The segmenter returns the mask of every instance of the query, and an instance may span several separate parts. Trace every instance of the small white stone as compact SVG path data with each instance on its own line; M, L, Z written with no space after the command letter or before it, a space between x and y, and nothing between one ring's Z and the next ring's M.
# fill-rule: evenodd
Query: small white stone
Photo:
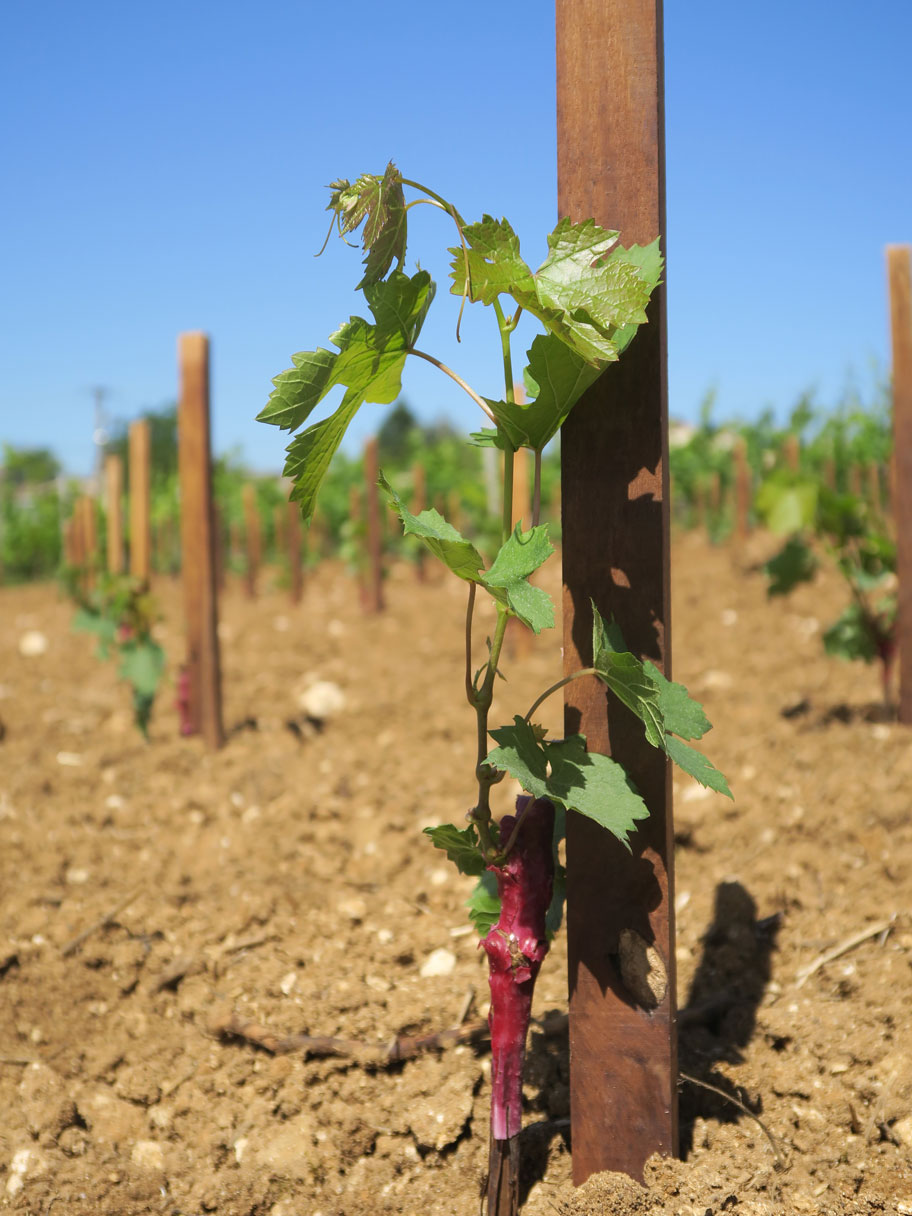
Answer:
M63 751L59 751L56 756L56 760L59 765L67 767L74 767L81 766L83 762L83 758L81 754Z
M338 685L330 681L317 681L300 694L299 701L300 708L310 717L320 721L324 721L336 716L343 711L346 705L346 698L344 693Z
M340 900L337 905L337 909L341 915L345 916L354 922L358 922L363 920L367 913L367 904L365 900L359 897L353 897L346 899Z
M233 1144L236 1161L240 1166L242 1162L244 1154L250 1140L246 1137L239 1137Z
M725 671L716 669L708 669L702 676L699 681L699 686L706 689L713 689L724 690L729 689L734 685L734 680L731 674Z
M135 1143L131 1153L131 1160L133 1164L146 1169L160 1171L164 1170L164 1153L161 1145L157 1141L143 1140Z
M114 810L121 809L124 805L124 801L123 797L117 794L110 794L105 800L105 806L107 809Z
M387 928L383 928L377 931L377 939L382 944L388 944L392 942L394 938L393 932Z
M444 868L437 868L431 872L429 877L431 885L436 886L441 886L445 885L449 882L451 875L450 871Z
M49 645L46 635L37 630L29 630L20 637L18 646L20 654L24 657L36 657L46 653Z
M456 966L456 956L450 951L445 948L438 948L430 954L420 968L420 975L425 978L450 975Z
M691 803L701 801L711 796L713 792L710 788L703 786L698 783L694 782L684 788L681 795L681 803Z
M891 729L887 724L879 723L872 726L871 731L871 736L875 739L880 741L889 739L891 736Z
M297 973L293 971L288 973L280 980L279 987L282 994L288 996L293 991L297 983Z
M333 619L328 622L327 628L327 632L331 638L338 639L344 636L347 631L344 623L337 619Z
M732 609L724 609L721 614L721 623L725 626L730 627L736 625L738 618L738 614L736 610Z
M65 874L65 880L68 884L75 885L82 885L86 883L90 876L89 870L79 867L69 867Z
M277 632L286 632L289 630L290 626L289 618L284 615L280 615L274 618L273 627Z

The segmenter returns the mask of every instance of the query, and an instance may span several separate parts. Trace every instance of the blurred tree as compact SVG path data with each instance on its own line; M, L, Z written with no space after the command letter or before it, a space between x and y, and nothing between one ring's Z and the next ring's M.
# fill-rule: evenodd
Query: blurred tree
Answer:
M54 481L60 472L60 463L48 448L16 448L4 442L3 449L3 481L6 486L15 487L44 484Z

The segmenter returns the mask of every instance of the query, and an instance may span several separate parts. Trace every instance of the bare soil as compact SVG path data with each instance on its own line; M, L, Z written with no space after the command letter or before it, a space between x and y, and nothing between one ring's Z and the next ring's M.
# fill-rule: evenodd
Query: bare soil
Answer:
M442 581L419 583L404 565L389 577L387 613L365 618L352 582L339 568L318 571L297 608L276 588L251 601L229 586L221 605L227 746L216 756L178 734L172 683L159 696L147 745L132 726L128 693L87 635L70 632L71 609L49 585L0 591L0 1209L66 1216L217 1213L221 1216L365 1216L380 1213L476 1216L487 1148L488 1060L484 1043L467 1041L391 1064L382 1053L395 1037L429 1034L485 1014L485 969L462 907L469 887L419 833L424 825L461 818L472 799L473 719L462 698L463 589ZM566 957L560 938L540 977L528 1058L525 1206L527 1216L912 1213L912 822L912 735L882 714L875 671L826 658L819 634L845 602L835 576L770 604L754 565L766 543L714 548L694 533L674 542L674 671L703 701L716 728L704 742L736 791L734 804L683 779L676 781L678 959L682 1073L714 1086L722 1095L681 1079L682 1161L651 1160L644 1185L609 1173L572 1188L569 1122ZM524 670L499 687L503 721L560 674L555 634L534 642ZM161 582L162 636L174 672L182 650L179 589ZM299 696L318 680L337 684L345 703L306 717ZM361 1044L345 1056L316 1056L297 1035L330 1036ZM49 642L45 654L21 655L21 636L37 629ZM854 938L855 944L799 982L804 968ZM545 718L559 732L560 706L554 697Z

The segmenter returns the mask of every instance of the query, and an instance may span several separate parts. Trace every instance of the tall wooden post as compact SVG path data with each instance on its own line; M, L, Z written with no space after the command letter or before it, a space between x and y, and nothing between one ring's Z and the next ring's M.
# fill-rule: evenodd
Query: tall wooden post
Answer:
M735 535L740 540L746 539L750 531L750 516L752 493L750 466L748 462L746 441L742 437L737 440L733 451L735 491Z
M791 471L798 472L800 468L800 441L797 435L790 433L785 438L783 449L786 465Z
M209 405L209 339L203 332L182 333L178 340L179 377L178 433L181 506L181 562L187 633L188 720L193 731L202 734L207 747L213 751L225 743L222 716L214 519L213 515Z
M581 815L568 815L568 921L573 1178L579 1185L594 1171L616 1170L640 1177L646 1160L653 1152L672 1154L677 1150L677 1074L672 860L673 844L670 773L665 756L645 742L641 725L592 678L565 688L565 730L585 734L590 749L611 754L625 765L649 807L650 817L635 835L632 858L609 834ZM569 673L592 662L590 596L606 618L614 613L629 648L670 675L668 456L665 288L658 288L648 309L648 320L622 358L593 385L562 429L564 671ZM606 229L618 229L624 245L666 238L662 0L557 0L558 213L580 222L591 216ZM649 968L648 985L636 981L637 962Z
M286 538L290 577L290 594L292 603L297 604L301 601L303 590L303 532L300 506L295 502L289 501L286 506Z
M367 552L368 566L366 588L366 606L368 611L379 614L384 608L383 588L382 545L378 479L379 471L378 440L373 436L365 445L364 462L367 526Z
M912 245L894 245L887 247L891 324L893 411L893 512L897 541L898 606L897 633L899 656L899 721L912 726L912 291L910 265L912 261Z
M244 485L242 492L245 527L246 572L245 587L249 597L255 598L261 554L260 518L257 503L255 486L249 483Z
M83 494L77 498L74 508L74 534L76 541L77 566L81 569L81 580L84 591L88 591L94 584L98 568L97 535L95 500L91 495Z
M122 573L124 564L122 503L123 489L123 464L120 455L112 453L105 457L106 514L107 526L107 568L109 573L117 575Z
M144 582L149 582L151 567L150 482L151 476L151 443L149 422L143 418L132 423L129 429L128 449L129 469L130 564L130 574Z

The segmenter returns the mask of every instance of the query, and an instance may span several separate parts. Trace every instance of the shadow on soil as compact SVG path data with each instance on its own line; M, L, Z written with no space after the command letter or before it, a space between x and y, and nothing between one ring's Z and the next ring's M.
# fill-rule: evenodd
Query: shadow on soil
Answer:
M681 1087L680 1114L681 1155L686 1159L692 1147L694 1123L698 1117L736 1123L743 1114L724 1094L736 1099L756 1114L762 1113L760 1096L744 1092L714 1070L716 1062L738 1063L755 1030L756 1014L770 978L772 956L780 923L779 914L758 920L754 899L742 884L728 881L717 886L713 919L703 938L703 954L693 980L686 1004L679 1010L679 1071L722 1091L716 1094L684 1080Z

